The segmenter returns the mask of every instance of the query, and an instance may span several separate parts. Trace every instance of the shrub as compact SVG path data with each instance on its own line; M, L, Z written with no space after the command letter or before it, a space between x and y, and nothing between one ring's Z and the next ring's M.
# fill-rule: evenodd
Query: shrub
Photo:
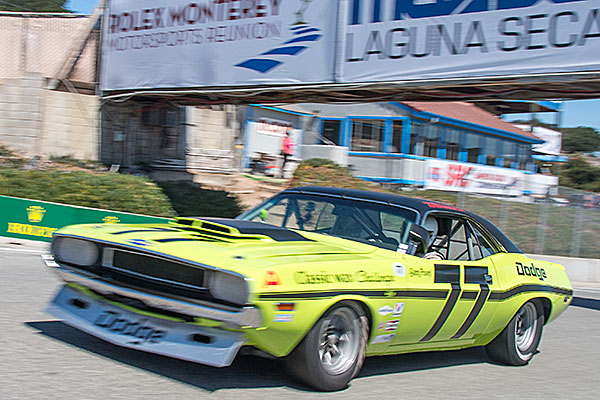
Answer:
M188 182L161 182L160 186L169 198L174 209L179 216L194 216L213 217L232 218L238 215L242 212L242 206L237 196L231 195L224 191L217 191L202 189L199 185Z
M84 171L42 170L27 170L8 168L0 168L0 195L17 197L103 209L168 217L176 215L168 200L157 185L146 178L137 176L109 173L95 174Z

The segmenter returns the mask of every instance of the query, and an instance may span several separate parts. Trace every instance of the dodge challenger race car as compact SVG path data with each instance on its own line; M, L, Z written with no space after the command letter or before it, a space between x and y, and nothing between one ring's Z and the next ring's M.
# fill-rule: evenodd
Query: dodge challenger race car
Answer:
M166 224L127 225L111 224L68 226L55 233L46 263L65 283L47 310L74 327L114 344L218 367L229 366L242 348L280 359L294 378L321 391L343 390L360 369L366 356L484 346L492 360L510 365L526 365L537 350L543 326L565 311L572 298L572 288L562 265L530 259L489 221L459 208L445 204L384 193L321 187L303 187L286 190L235 219L178 217Z

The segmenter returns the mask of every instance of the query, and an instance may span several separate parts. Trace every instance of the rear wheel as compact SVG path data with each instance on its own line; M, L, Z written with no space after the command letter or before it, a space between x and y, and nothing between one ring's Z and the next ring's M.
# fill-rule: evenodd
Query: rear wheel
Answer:
M502 332L491 342L486 346L486 350L489 356L495 361L505 364L518 366L527 364L536 352L540 341L544 322L544 315L542 306L539 301L534 300L525 303Z
M319 390L328 391L333 391L345 389L348 383L360 370L364 361L368 332L368 321L362 309L353 303L340 303L331 309L319 319L304 339L284 361L287 368L296 379L307 385Z

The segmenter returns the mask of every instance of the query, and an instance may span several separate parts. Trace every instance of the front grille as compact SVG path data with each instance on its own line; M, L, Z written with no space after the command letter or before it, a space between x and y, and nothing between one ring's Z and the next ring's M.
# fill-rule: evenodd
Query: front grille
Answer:
M111 266L128 271L157 279L180 283L196 288L204 288L205 271L201 269L187 265L170 261L165 259L119 250L114 250Z
M114 248L104 248L103 261L99 272L103 278L115 283L157 294L163 294L183 298L212 302L227 305L232 305L214 298L208 288L208 284L210 271L199 267L151 255Z

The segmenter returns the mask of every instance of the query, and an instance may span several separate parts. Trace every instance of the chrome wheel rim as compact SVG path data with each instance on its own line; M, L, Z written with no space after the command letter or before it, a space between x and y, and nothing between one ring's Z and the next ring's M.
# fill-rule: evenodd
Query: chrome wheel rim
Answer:
M319 341L319 358L324 371L331 375L338 375L344 373L353 366L357 358L359 350L360 325L359 320L354 312L348 308L340 308L335 310L323 320L320 328Z
M521 358L526 358L529 354L536 337L537 327L537 311L535 305L531 303L526 303L519 311L516 317L515 330L515 345L517 352Z

